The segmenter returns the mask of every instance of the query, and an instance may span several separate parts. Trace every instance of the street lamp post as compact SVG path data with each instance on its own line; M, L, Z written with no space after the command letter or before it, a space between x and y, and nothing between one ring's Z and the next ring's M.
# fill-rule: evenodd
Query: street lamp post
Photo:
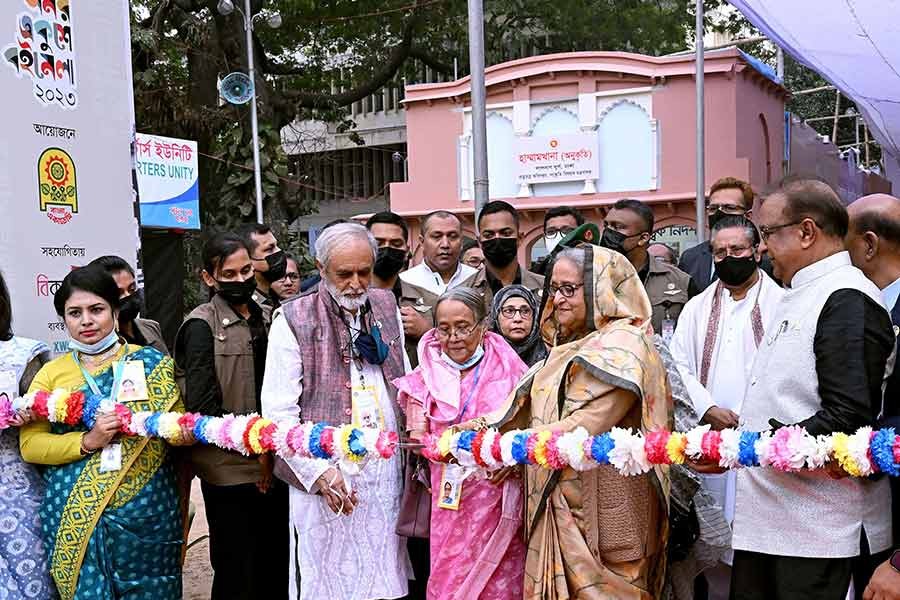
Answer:
M253 48L253 16L251 12L250 0L244 0L244 10L237 8L243 19L246 39L248 70L248 76L253 86L253 93L251 99L251 117L252 145L254 165L254 174L257 222L261 224L264 222L263 195L261 176L256 90L255 67ZM218 11L225 16L231 14L236 8L232 0L219 0ZM269 27L278 28L281 24L281 16L276 12L268 18Z

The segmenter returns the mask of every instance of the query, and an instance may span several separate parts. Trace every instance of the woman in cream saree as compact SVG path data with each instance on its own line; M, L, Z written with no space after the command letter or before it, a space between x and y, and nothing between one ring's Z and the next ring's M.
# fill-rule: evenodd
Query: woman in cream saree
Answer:
M552 348L546 361L530 370L515 390L511 406L497 423L503 431L527 428L565 432L584 427L592 436L620 426L644 431L672 426L672 404L665 371L652 339L650 303L632 265L621 255L595 246L562 251L555 260L541 317L541 333ZM657 467L645 475L630 477L620 475L611 465L583 472L572 470L553 471L537 467L527 467L525 524L528 543L525 584L525 599L649 599L658 597L664 584L668 527L667 510L669 484L667 467Z

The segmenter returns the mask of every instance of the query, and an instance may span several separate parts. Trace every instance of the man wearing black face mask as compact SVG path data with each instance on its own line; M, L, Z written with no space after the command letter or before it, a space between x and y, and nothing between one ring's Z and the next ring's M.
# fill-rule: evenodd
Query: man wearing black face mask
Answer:
M401 216L389 211L373 214L366 222L366 227L375 238L378 245L378 251L374 265L371 287L391 290L399 301L402 291L402 285L399 275L400 271L405 271L408 267L410 256L408 242L408 226Z
M680 315L679 324L669 345L696 413L715 430L739 426L739 417L749 381L750 368L766 335L765 326L771 319L784 292L758 265L760 260L760 236L753 223L741 215L730 215L716 222L712 231L711 248L718 281L687 303ZM736 475L733 471L728 473L703 475L704 486L724 510L726 518L730 523L734 515ZM704 572L711 598L727 598L729 593L730 567L730 553L727 559Z
M653 230L654 216L649 206L637 200L625 199L617 201L605 217L600 245L623 254L637 270L652 305L652 327L667 343L674 331L682 308L697 291L689 275L673 266L658 260L647 252Z
M532 291L538 298L542 295L544 278L521 267L517 260L518 246L522 236L519 230L519 217L514 207L503 201L492 201L485 205L478 217L479 242L485 258L484 266L475 279L471 286L479 291L484 298L487 307L490 307L494 294L507 285L520 284Z
M263 310L268 319L272 313L280 304L271 289L271 283L284 277L287 269L287 258L285 252L279 247L277 239L269 226L262 224L248 224L241 227L237 232L250 250L250 257L255 271L256 291L251 299Z
M114 279L120 291L120 305L118 317L118 332L128 343L144 346L152 346L164 354L168 355L168 350L163 338L160 324L156 321L138 317L144 310L143 289L138 289L133 268L121 257L109 255L94 259L90 264L102 266Z

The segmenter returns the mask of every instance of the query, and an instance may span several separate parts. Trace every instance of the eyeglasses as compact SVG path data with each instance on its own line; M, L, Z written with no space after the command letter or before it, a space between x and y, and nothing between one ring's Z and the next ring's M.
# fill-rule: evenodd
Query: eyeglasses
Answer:
M759 227L759 230L762 241L767 241L770 236L779 231L788 227L799 225L803 221L796 221L772 226L763 226Z
M292 282L296 282L300 280L300 278L301 278L299 273L288 273L281 279L283 280L287 280Z
M724 204L720 205L708 205L706 208L707 215L713 215L718 211L731 215L741 215L746 213L747 211L743 206L731 204Z
M713 252L714 258L718 261L722 260L728 256L739 257L743 256L748 251L755 249L757 246L733 246L731 247L718 249Z
M516 307L508 306L510 307L503 307L500 312L504 317L509 318L514 318L517 313L520 314L523 319L527 319L531 317L533 313L532 309L528 306Z
M551 296L555 296L558 291L566 298L571 298L574 296L576 289L583 287L584 283L576 284L569 284L565 283L558 286L551 284L549 290Z
M560 228L550 228L546 229L544 233L545 237L553 237L558 234L567 235L575 229L571 227L562 227Z
M473 325L454 328L449 329L441 328L436 329L436 336L441 340L447 340L456 337L459 339L466 339L480 326L481 322L479 322Z

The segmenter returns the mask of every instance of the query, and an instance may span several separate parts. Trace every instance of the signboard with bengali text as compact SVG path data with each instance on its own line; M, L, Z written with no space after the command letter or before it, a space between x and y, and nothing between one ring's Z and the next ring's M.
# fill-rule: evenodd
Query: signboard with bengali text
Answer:
M519 185L528 184L573 181L596 180L599 175L598 140L596 132L587 132L552 136L516 137L513 148L516 181Z
M135 167L139 193L141 225L147 227L190 229L200 229L199 208L199 188L197 142L137 133L135 145Z
M134 129L128 1L120 0L3 0L0 4L0 91L3 109L0 120L0 267L12 296L13 326L16 334L45 341L58 353L66 350L67 331L53 308L53 296L67 273L101 255L116 254L135 265L138 241L131 147Z

